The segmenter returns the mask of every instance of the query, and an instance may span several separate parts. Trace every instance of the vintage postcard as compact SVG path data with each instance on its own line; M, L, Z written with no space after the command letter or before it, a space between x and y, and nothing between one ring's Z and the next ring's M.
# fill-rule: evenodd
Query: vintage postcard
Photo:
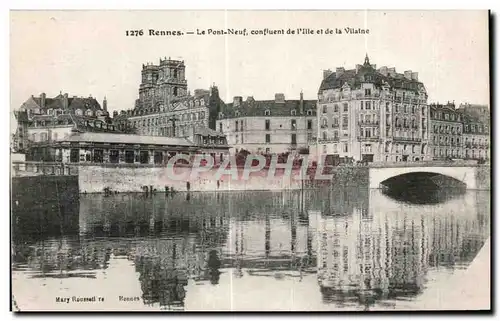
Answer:
M489 11L241 11L223 10L201 11L34 11L10 11L11 233L11 277L12 311L361 311L490 310L491 172L489 30Z

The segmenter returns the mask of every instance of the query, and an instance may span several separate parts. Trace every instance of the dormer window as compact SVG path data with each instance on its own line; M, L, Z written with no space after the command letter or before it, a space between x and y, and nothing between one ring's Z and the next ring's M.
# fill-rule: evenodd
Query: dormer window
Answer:
M235 117L239 117L240 116L240 112L238 111L235 112Z
M307 110L307 115L310 116L312 115L312 110Z
M79 116L81 116L83 114L81 109L76 109L75 114Z
M270 114L270 110L265 110L265 116L270 116L271 112Z
M49 115L53 115L54 111L53 109L48 109L47 114Z
M296 116L296 110L291 110L291 114L292 116Z

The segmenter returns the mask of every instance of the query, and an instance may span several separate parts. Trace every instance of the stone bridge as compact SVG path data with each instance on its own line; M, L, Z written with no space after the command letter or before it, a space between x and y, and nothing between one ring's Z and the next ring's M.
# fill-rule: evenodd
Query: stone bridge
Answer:
M404 175L416 173L443 175L464 183L467 189L476 190L490 190L490 165L479 165L475 162L460 162L456 161L442 162L428 161L430 162L416 162L408 163L404 162L390 163L373 163L369 165L369 187L373 189L381 188L381 184L389 179Z

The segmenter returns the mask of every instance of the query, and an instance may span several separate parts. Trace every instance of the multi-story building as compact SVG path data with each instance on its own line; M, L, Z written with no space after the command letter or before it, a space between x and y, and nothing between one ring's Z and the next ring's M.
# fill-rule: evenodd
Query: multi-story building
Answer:
M367 55L363 65L356 65L356 69L346 70L342 67L336 69L335 73L329 70L324 71L323 80L319 89L317 110L319 122L317 137L316 151L318 156L326 155L327 162L339 162L341 158L351 158L358 161L417 161L427 159L428 127L427 93L424 84L418 80L418 72L406 71L402 74L396 72L395 68L382 67L376 70L376 65L370 63Z
M490 131L489 122L484 123L479 119L469 115L463 115L463 151L463 158L468 159L484 159L482 160L490 159Z
M447 103L446 105L438 104L429 104L430 114L430 125L431 129L430 134L430 140L429 145L432 159L463 158L463 143L462 139L463 127L463 114L458 111L453 103Z
M227 135L228 144L232 146L231 152L237 152L241 150L246 150L252 153L284 153L298 150L308 147L308 141L312 139L317 127L316 106L316 100L304 100L302 92L299 100L286 100L284 94L277 93L274 100L256 100L249 96L244 102L241 96L234 97L233 102L225 105L219 113L215 129Z
M87 98L74 96L70 97L66 94L60 94L53 98L47 98L44 92L38 97L32 96L22 104L20 108L14 112L17 120L16 143L16 150L26 151L31 146L41 143L49 143L55 141L59 141L68 137L75 131L118 132L108 116L107 107L107 100L104 98L102 107L96 99L92 97Z
M467 115L471 116L477 119L484 124L489 124L490 122L490 111L488 106L486 105L472 104L467 103L463 104L460 104L458 110L464 114Z
M219 97L218 89L215 85L209 90L196 89L193 95L188 91L184 61L173 60L169 59L160 59L159 65L148 64L142 66L142 79L139 89L139 97L136 101L133 109L114 113L113 122L122 130L143 135L159 136L182 137L188 136L193 130L202 127L215 128L215 123L220 107L223 103Z

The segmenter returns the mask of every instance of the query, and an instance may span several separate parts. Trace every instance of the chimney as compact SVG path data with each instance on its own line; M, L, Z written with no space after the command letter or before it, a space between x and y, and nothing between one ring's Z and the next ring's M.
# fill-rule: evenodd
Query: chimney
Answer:
M127 110L127 115L130 116L132 115L132 110L128 109L130 110Z
M275 103L284 103L285 101L285 97L283 93L276 93L275 96Z
M388 68L388 72L390 76L394 77L396 75L396 71L395 67L390 67L392 68Z
M389 75L388 74L388 70L387 66L383 66L379 69L379 73L380 73L385 76Z
M418 72L412 72L411 77L412 80L418 81Z
M113 118L117 117L118 115L118 111L113 111Z
M233 101L233 107L237 107L241 106L242 102L242 97L240 96L234 96Z
M103 110L106 111L107 111L107 100L105 95L103 102Z
M371 64L371 67L374 69L376 69L377 64L376 66L376 64Z
M126 113L126 111L122 110L120 111L120 115L125 115Z
M42 106L39 106L43 109L45 108L46 102L46 95L45 93L41 93L40 98L40 105Z
M304 112L304 104L303 97L303 93L301 90L300 95L300 102L299 109L301 114L305 113Z
M357 64L356 65L356 72L357 74L359 70L362 66L363 65Z
M251 103L255 102L255 98L254 100L253 96L248 96L246 101L248 102L246 103Z
M345 71L344 67L337 67L336 70L336 77L340 77Z
M329 77L332 73L333 72L329 69L325 70L323 72L323 79L325 79Z
M66 92L63 96L63 107L64 109L68 109L68 95Z
M410 70L406 71L404 71L404 77L409 80L413 79L412 78L412 71Z

